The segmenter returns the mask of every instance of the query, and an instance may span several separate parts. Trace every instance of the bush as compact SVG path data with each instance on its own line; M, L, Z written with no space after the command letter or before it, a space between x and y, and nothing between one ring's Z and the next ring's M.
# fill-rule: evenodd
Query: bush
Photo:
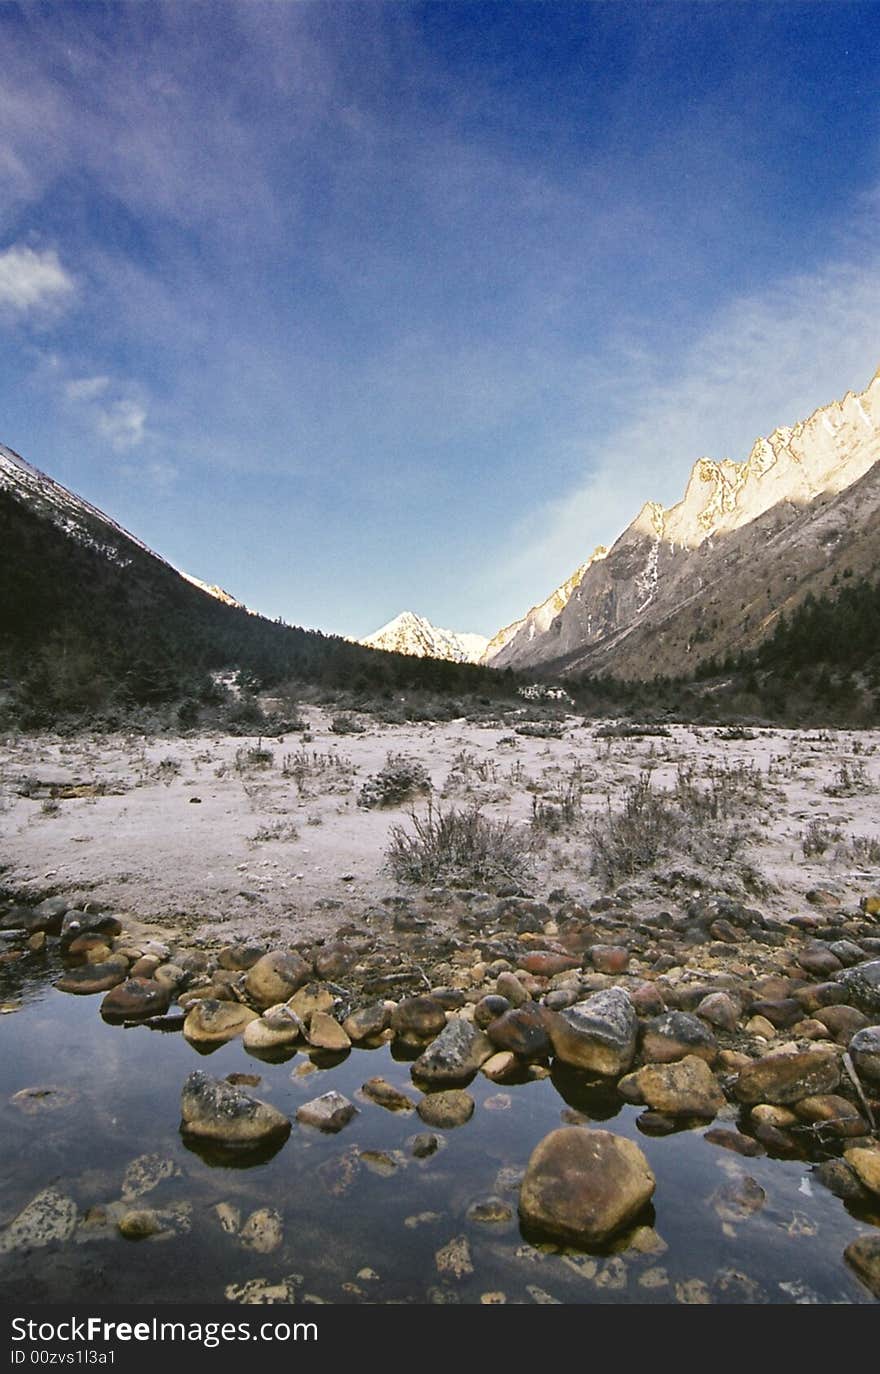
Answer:
M756 785L750 771L709 769L709 786L704 790L698 787L691 772L680 771L675 789L670 792L652 790L650 773L644 771L637 782L626 789L621 810L613 811L609 801L606 815L594 821L589 831L593 848L592 871L612 885L675 855L684 855L703 868L719 868L730 862L749 835L742 825L729 823L728 816L741 814L744 808L743 792Z
M503 882L520 882L527 872L529 865L529 842L522 829L508 821L494 822L485 818L477 808L441 810L429 804L426 815L421 817L411 813L412 831L399 824L392 828L386 858L395 877L401 881L420 884L435 884L439 882L460 887L497 885Z
M365 727L359 722L347 715L339 714L333 717L330 728L332 733L340 735L346 735L359 733L363 733Z
M421 763L405 756L389 753L384 768L366 781L359 795L359 805L367 809L396 806L431 791L431 780Z

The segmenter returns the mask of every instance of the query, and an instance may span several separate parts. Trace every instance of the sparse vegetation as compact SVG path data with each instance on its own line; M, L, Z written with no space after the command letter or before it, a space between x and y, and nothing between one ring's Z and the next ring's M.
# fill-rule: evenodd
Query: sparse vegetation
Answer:
M821 857L834 845L838 844L842 838L842 832L838 826L831 826L825 821L814 819L808 823L802 836L802 851L805 858Z
M497 886L500 882L520 882L529 869L529 842L527 832L508 821L496 822L485 817L478 808L440 810L429 803L426 814L420 817L414 811L410 817L412 830L400 825L393 826L386 856L393 875L400 881L417 884L436 884L441 882L453 886Z
M431 791L431 780L422 764L416 760L399 754L389 753L384 768L372 776L364 783L358 798L359 805L367 809L397 806Z

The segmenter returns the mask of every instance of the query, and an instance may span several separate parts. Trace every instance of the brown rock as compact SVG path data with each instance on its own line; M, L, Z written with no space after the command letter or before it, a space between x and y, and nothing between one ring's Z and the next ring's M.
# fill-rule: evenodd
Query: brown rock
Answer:
M262 956L250 967L245 976L245 988L248 997L261 1011L287 1000L310 978L311 968L300 955L294 952L275 951Z
M427 1125L440 1129L457 1127L466 1123L472 1117L475 1107L474 1098L464 1090L453 1089L425 1095L417 1104L416 1108L419 1115Z
M429 995L421 995L403 999L394 1010L391 1017L391 1027L397 1035L407 1038L426 1040L436 1036L446 1027L446 1014L442 1003Z
M258 1019L257 1014L250 1008L234 1002L223 1002L212 999L203 999L196 1002L189 1011L184 1022L183 1034L189 1043L198 1048L211 1048L236 1038L243 1033L248 1023Z
M630 1139L600 1130L566 1127L551 1132L532 1152L520 1190L519 1211L523 1222L557 1238L578 1244L599 1244L636 1217L653 1195L656 1181L642 1151Z
M166 1013L170 1004L172 989L148 979L131 978L107 992L101 1004L101 1016L108 1021L139 1020Z
M725 1104L725 1098L715 1077L705 1060L694 1055L690 1055L673 1064L649 1064L623 1079L619 1085L619 1090L627 1099L645 1103L654 1110L671 1117L696 1117L712 1119Z
M314 1012L311 1017L308 1032L309 1043L316 1048L338 1052L350 1049L351 1041L341 1025L334 1018L323 1012Z
M816 1050L788 1052L764 1056L740 1072L734 1088L737 1099L748 1105L763 1103L782 1105L792 1104L804 1098L834 1091L840 1082L840 1070L837 1058L831 1051Z

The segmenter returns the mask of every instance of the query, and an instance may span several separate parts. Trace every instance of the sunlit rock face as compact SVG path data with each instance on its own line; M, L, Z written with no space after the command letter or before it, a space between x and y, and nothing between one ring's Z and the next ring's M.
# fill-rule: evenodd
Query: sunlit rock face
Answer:
M553 663L566 672L614 672L626 677L690 671L706 658L754 646L771 628L780 611L790 609L811 590L818 595L848 568L853 576L872 571L880 517L879 438L880 377L878 373L861 394L849 393L792 427L782 427L757 440L745 462L700 458L694 466L682 500L668 510L649 500L608 552L599 549L553 596L492 639L485 659L495 667L527 668Z

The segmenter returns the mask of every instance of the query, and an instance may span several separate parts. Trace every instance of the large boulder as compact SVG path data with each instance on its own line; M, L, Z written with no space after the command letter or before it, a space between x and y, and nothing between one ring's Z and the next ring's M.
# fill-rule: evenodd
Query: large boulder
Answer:
M845 999L867 1013L880 1013L880 959L875 959L845 969L837 975L835 981L843 986L847 995Z
M816 1049L805 1051L789 1051L768 1055L756 1060L741 1070L734 1086L734 1094L740 1102L749 1105L764 1103L783 1105L795 1103L807 1097L834 1092L840 1081L840 1066L834 1052Z
M424 1053L412 1064L411 1072L414 1079L432 1084L455 1086L469 1081L494 1052L494 1047L488 1037L471 1023L459 1017L453 1017Z
M634 1057L637 1037L637 1018L631 1001L625 989L615 987L601 991L560 1013L546 1013L546 1022L555 1055L563 1063L605 1076L618 1076L628 1069Z
M522 1222L563 1241L589 1245L601 1243L638 1215L654 1193L655 1178L643 1153L633 1141L606 1131L569 1127L555 1130L542 1140L531 1155L520 1190L519 1209Z
M232 1084L212 1078L200 1071L194 1071L188 1076L183 1087L181 1103L181 1133L196 1140L236 1148L252 1148L282 1139L290 1132L289 1119L275 1107L251 1096Z
M248 997L261 1011L288 999L309 980L311 973L310 965L296 952L275 951L261 957L245 974L245 989Z
M725 1104L725 1097L712 1071L704 1059L696 1055L689 1055L677 1062L649 1064L623 1079L619 1085L620 1092L629 1100L645 1103L655 1111L671 1117L695 1117L712 1120Z

